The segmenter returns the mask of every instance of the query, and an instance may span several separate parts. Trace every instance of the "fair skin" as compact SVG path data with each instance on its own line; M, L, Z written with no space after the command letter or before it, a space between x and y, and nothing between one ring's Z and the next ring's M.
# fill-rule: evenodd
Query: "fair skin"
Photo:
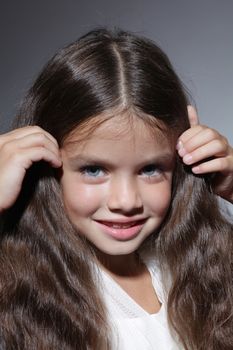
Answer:
M169 207L171 196L172 175L174 164L174 151L171 147L168 139L160 135L158 131L153 133L145 123L136 117L129 124L128 117L123 115L112 118L106 121L100 126L84 141L79 140L79 127L67 140L61 150L63 165L61 183L65 207L69 217L77 228L79 233L88 239L96 249L98 259L100 264L125 291L140 305L149 313L156 313L160 306L153 288L149 272L139 259L136 253L141 244L150 234L158 229L164 218Z
M61 150L61 154L63 165L60 183L62 188L65 205L71 219L82 233L102 252L110 256L120 256L133 253L139 247L146 237L160 225L165 215L170 202L172 175L174 160L174 153L167 138L159 135L158 131L153 133L145 123L136 117L129 123L125 115L112 118L106 121L92 132L85 141L79 141L79 127L65 142Z
M218 195L232 203L233 203L233 149L229 144L226 138L220 134L215 130L203 125L200 125L196 110L192 106L188 106L188 111L191 128L184 132L180 137L177 144L177 149L179 154L182 158L184 163L191 166L193 173L197 174L216 173L212 181L212 187L214 192ZM208 158L212 158L207 161L204 160ZM200 162L197 167L196 162Z
M61 182L67 213L83 235L84 233L92 244L97 248L99 260L102 265L131 297L149 313L157 312L160 306L152 286L149 273L134 253L146 237L159 226L163 219L170 201L170 192L172 171L171 152L166 142L156 141L148 130L136 137L141 129L134 128L135 136L124 133L120 136L121 142L117 142L117 134L109 135L109 131L100 129L85 143L76 143L75 152L65 144L63 148L59 150L56 140L41 128L34 126L21 128L0 136L0 212L12 206L17 198L27 169L35 162L42 160L47 161L52 167L59 168L63 165L63 173ZM198 120L195 110L189 106L189 115L191 127L180 136L177 146L178 153L185 163L191 166L193 172L200 174L214 172L218 173L213 180L213 190L217 193L233 203L233 150L225 138L214 130L198 124ZM98 157L107 168L106 175L103 169L85 167L87 154L89 158ZM155 168L151 167L151 160L158 162L159 157L170 164L162 174ZM77 198L81 198L80 202L86 204L79 208ZM146 134L146 140L140 143L141 136ZM80 171L80 158L82 162L82 175ZM93 181L92 177L97 174L98 179ZM145 155L150 155L150 159L144 159ZM99 238L93 233L98 232ZM156 201L151 197L161 199ZM212 160L205 161L206 157ZM112 130L117 130L115 125ZM107 159L102 159L104 154ZM166 155L164 158L158 155ZM72 137L78 136L73 133ZM110 151L115 152L112 156Z
M47 161L52 167L59 168L62 164L60 153L57 143L53 136L37 126L30 126L14 130L0 136L0 213L13 205L19 194L24 177L27 170L33 163L42 160ZM193 107L189 106L188 109L191 128L184 132L179 138L186 153L191 154L193 158L189 164L191 165L197 161L200 161L198 170L192 169L197 172L201 174L216 172L218 182L217 186L213 184L213 190L220 196L233 203L233 149L224 137L215 130L198 124L198 118L196 112ZM181 150L177 150L185 163L188 163ZM206 156L215 158L213 161L205 162Z

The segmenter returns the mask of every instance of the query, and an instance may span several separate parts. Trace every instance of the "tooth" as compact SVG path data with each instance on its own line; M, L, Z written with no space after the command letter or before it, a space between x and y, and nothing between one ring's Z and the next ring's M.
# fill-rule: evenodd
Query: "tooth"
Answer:
M135 223L131 223L129 224L121 224L123 225L119 224L113 224L112 227L117 229L118 228L124 228L122 229L126 228L125 229L133 226L134 224Z
M126 229L131 227L135 225L137 223L135 222L127 223L123 224L125 223L120 224L119 222L119 224L117 223L105 222L105 226L106 225L113 228L118 229Z

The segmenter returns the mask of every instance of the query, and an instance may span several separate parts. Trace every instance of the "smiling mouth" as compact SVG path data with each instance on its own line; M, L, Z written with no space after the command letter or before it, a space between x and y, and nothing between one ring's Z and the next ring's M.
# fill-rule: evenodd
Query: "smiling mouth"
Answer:
M142 219L144 220L139 220L128 222L115 222L100 220L96 221L97 224L101 230L105 234L112 237L113 238L121 241L128 240L132 239L138 235L142 229L147 219Z
M105 221L97 221L100 223L109 227L117 229L125 229L135 226L143 224L145 221L145 219L141 220L139 220L126 223L120 223Z

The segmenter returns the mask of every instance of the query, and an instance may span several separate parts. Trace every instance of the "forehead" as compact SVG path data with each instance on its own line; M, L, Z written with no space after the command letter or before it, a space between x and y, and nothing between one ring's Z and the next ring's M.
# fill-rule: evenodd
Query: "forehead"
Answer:
M168 131L161 127L161 122L160 124L154 119L153 123L150 116L147 120L131 114L122 113L117 115L109 117L110 116L97 116L87 121L73 130L65 140L63 147L71 151L78 147L86 148L88 146L96 144L96 147L102 143L115 143L121 141L127 142L127 147L131 147L136 148L142 144L147 145L151 144L151 145L159 147L173 148L171 139L168 135Z

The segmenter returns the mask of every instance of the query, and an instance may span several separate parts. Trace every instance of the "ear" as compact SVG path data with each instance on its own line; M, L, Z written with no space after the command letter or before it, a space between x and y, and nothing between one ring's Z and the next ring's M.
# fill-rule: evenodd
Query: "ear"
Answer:
M199 120L196 109L193 106L189 105L187 107L188 112L188 116L190 124L191 127L195 126L199 124Z

